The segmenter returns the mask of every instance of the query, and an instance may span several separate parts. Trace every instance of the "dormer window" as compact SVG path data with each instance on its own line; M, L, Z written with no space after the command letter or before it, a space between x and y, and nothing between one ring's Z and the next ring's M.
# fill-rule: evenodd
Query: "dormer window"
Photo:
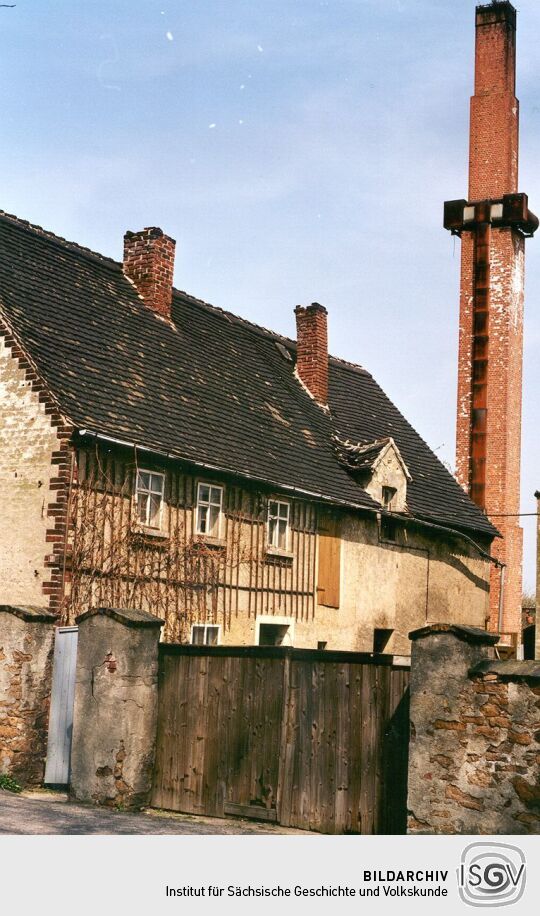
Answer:
M372 498L382 506L385 511L399 513L406 511L407 501L407 487L412 479L398 447L393 438L389 437L364 443L356 443L334 437L334 446L339 460Z

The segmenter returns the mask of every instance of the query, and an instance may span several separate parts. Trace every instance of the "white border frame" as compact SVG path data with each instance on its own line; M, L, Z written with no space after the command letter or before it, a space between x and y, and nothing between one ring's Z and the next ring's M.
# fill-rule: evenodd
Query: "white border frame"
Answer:
M208 623L198 623L196 622L191 625L190 636L190 645L200 645L193 642L193 631L195 627L203 627L205 630L209 627L217 628L218 632L218 637L217 641L215 645L222 645L221 640L222 628L221 624ZM202 645L210 648L213 646L204 642Z

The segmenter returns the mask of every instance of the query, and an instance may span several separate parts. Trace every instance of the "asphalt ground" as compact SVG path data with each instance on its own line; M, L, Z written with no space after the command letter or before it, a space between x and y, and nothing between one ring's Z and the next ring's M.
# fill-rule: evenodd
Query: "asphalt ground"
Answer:
M18 794L0 790L0 835L59 835L284 835L307 835L303 832L285 828L270 824L238 819L220 819L178 814L150 809L134 813L70 803L62 793L37 792Z

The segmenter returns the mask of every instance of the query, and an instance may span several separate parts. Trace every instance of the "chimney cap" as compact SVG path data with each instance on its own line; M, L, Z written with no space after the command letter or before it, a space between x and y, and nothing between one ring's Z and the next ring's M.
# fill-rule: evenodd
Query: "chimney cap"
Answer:
M506 22L511 28L516 29L516 21L517 17L516 10L512 4L506 0L493 0L488 4L484 4L476 6L476 26L492 25L498 22Z
M142 230L136 231L127 230L124 235L124 239L130 239L134 237L139 237L144 233L148 233L148 238L169 238L171 241L176 242L176 240L167 235L161 228L157 227L144 227Z
M315 302L310 305L306 307L298 304L295 308L295 315L302 311L311 312L320 312L326 315L328 314L327 309L319 303Z

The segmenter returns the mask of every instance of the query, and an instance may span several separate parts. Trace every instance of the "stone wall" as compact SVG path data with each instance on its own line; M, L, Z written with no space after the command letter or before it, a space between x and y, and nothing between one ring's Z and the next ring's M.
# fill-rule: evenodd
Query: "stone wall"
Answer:
M498 637L476 628L442 625L434 625L412 633L411 696L410 700L411 734L409 765L409 834L540 834L540 665L535 662L497 661L489 657Z
M11 776L24 786L41 785L43 778L47 744L48 717L51 687L55 627L56 615L43 608L2 606L0 608L0 773Z
M114 807L141 807L148 803L152 782L157 724L157 692L159 632L163 622L145 611L101 608L86 613L77 618L79 633L71 767L71 796L75 800Z

